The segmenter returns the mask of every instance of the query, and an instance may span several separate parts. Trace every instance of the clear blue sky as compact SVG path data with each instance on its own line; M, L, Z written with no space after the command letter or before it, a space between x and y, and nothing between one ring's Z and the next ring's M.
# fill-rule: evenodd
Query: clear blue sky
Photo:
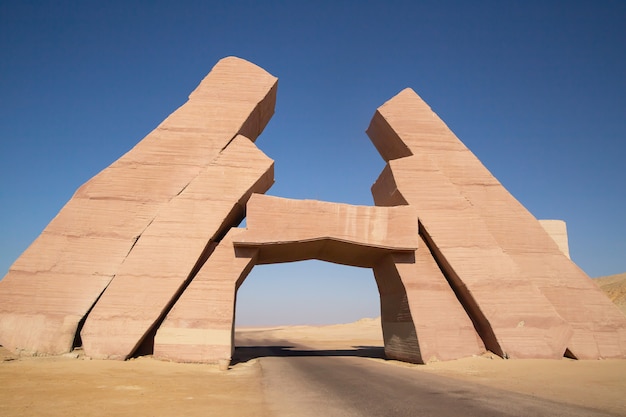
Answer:
M60 1L0 1L0 277L42 230L80 185L118 158L186 100L187 95L222 56L235 55L253 62L280 78L276 114L256 144L276 162L276 182L268 195L373 205L369 188L385 165L364 132L376 108L407 86L416 90L487 167L537 218L557 218L567 220L572 258L592 277L625 272L626 264L626 1L315 1L144 1ZM255 268L239 293L238 324L252 324L344 322L379 314L376 288L371 271L313 261Z

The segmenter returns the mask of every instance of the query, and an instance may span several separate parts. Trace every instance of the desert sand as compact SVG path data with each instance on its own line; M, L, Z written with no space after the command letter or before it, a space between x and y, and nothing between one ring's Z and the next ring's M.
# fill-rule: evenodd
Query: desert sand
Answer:
M596 283L621 310L622 312L626 314L626 273L623 273L599 278L594 280Z
M220 370L218 365L184 364L161 361L145 356L126 361L90 360L78 350L69 355L45 357L18 357L0 347L0 416L119 416L128 414L158 416L271 416L263 393L261 359L242 357L234 362L228 370ZM606 360L578 361L569 359L555 360L504 360L488 352L484 355L453 361L416 365L382 359L374 355L363 360L385 361L389 366L409 367L417 372L431 372L483 385L487 389L495 387L561 402L585 406L626 416L626 360ZM237 329L236 342L237 347L256 346L292 346L298 349L313 349L329 351L350 350L356 347L383 347L380 323L377 319L361 319L355 323L324 326L292 326ZM619 277L608 277L614 292L625 287L626 274L621 274L621 282Z

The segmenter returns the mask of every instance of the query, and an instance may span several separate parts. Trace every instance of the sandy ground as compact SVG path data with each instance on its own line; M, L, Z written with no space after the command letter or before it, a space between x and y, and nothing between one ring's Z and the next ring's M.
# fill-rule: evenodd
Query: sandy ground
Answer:
M228 371L220 371L217 366L168 363L144 357L124 362L89 360L81 356L16 358L0 347L0 416L117 416L133 414L137 416L270 416L264 399L259 358L235 363ZM390 366L410 367L418 372L431 372L484 385L485 389L496 387L562 402L587 406L626 416L626 360L580 361L565 359L557 361L543 360L504 360L487 353L480 357L422 365L414 365L393 361L385 361ZM353 324L326 326L297 326L274 328L238 329L237 346L255 346L274 345L308 347L323 350L353 349L357 346L383 346L379 320L365 319ZM384 360L373 358L365 360Z
M483 385L530 395L565 403L579 405L606 411L619 415L626 416L626 360L607 360L581 361L568 359L556 360L505 360L491 353L485 355L458 360L417 365L385 360L390 366L410 367L419 372L430 372ZM356 323L330 326L297 326L269 329L247 329L239 334L240 345L253 344L255 340L260 340L306 345L322 350L349 349L358 346L383 346L379 319L364 319Z
M504 360L494 355L430 364L420 369L427 372L432 372L485 385L566 403L579 405L611 412L617 415L626 416L626 360L580 361L565 359L559 361L551 360Z
M220 371L217 366L172 363L159 361L146 357L124 362L77 359L65 357L23 358L11 360L6 350L0 352L4 359L0 364L0 416L6 417L11 416L148 416L269 416L264 403L258 360L239 364L228 371Z

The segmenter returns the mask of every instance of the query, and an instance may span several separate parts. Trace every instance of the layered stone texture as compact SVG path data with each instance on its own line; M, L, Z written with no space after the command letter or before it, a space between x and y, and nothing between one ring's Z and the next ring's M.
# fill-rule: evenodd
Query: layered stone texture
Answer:
M295 200L255 194L249 201L246 222L248 232L238 236L234 242L237 247L259 248L258 264L276 263L315 259L352 266L373 267L383 255L402 252L412 253L417 247L417 216L411 207L382 207L360 206L311 200Z
M253 248L234 248L233 239L245 232L245 229L233 228L220 242L208 260L178 300L157 331L154 342L154 357L167 360L182 362L212 363L222 360L230 361L234 348L234 325L236 292L239 287L258 259L258 250Z
M427 245L420 236L419 241L419 249L415 253L413 262L402 261L403 255L393 254L377 263L373 269L381 297L381 318L386 357L416 363L426 363L435 361L450 360L485 353L485 348L472 323L434 259Z
M406 89L379 108L366 132L388 164L372 188L376 205L408 204L416 209L420 220L420 233L444 275L468 314L487 348L504 357L525 358L559 358L565 354L579 358L625 357L626 353L626 320L585 274L568 258L536 219L509 193L421 99L411 89Z
M252 192L265 192L273 184L273 162L257 149L253 143L239 134L218 156L209 166L163 208L143 233L121 266L116 276L89 315L81 333L85 353L94 358L124 359L132 354L145 336L171 304L186 282L194 276L216 243L229 228L242 220L246 202Z
M207 254L210 242L242 218L246 197L253 191L264 192L273 181L272 163L252 145L274 112L277 79L258 67L239 58L222 59L191 94L187 103L177 110L131 150L82 186L36 240L16 261L0 284L0 343L10 349L33 353L59 354L71 350L80 322L101 296L84 328L83 341L90 354L99 357L127 357L142 338L145 331L191 275ZM123 348L112 347L120 342L123 338ZM102 294L110 283L111 292Z

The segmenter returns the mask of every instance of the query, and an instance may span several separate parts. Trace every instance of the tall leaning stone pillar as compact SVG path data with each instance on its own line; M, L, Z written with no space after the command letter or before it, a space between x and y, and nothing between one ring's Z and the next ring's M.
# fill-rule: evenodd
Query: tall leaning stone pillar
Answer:
M276 95L277 79L260 68L239 58L230 57L220 61L191 94L188 101L127 153L78 189L72 198L14 264L0 284L0 343L9 349L32 353L60 354L72 349L80 323L92 308L93 317L88 319L83 330L83 341L95 356L123 358L128 356L186 282L195 274L210 252L213 241L242 218L246 199L252 191L263 192L273 183L272 162L257 150L253 143L273 114ZM223 169L244 174L222 177L223 182L212 189L206 175ZM227 162L231 154L240 153L254 157L253 172L235 162ZM123 338L123 347L111 348L107 338L112 334L117 335L125 329L130 331ZM236 194L221 195L234 183L238 186ZM161 277L167 284L159 291ZM124 304L131 297L133 302Z
M246 229L232 228L220 242L210 257L173 307L156 333L153 354L156 358L180 362L212 363L222 360L231 361L234 350L234 332L235 300L237 290L256 262L258 254L258 249L242 248L235 248L233 244L233 236L243 233Z
M406 255L391 255L381 260L373 269L379 289L381 301L381 317L386 357L416 363L425 363L437 361L457 359L485 353L484 344L478 335L470 318L457 298L433 257L427 244L419 237L419 248L415 253L413 261L406 261Z
M407 88L379 108L375 114L368 129L368 135L388 164L372 190L377 206L401 200L416 208L420 221L420 234L449 282L471 317L487 348L502 356L516 358L559 358L566 355L583 359L621 357L626 356L626 319L580 268L568 259L540 224L494 177L415 92Z

